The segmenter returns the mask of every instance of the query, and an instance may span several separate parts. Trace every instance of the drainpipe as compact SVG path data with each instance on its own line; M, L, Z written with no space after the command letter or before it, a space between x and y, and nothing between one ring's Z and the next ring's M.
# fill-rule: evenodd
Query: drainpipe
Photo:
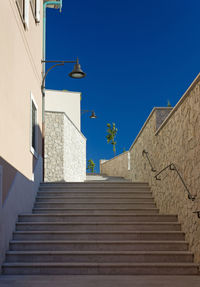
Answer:
M62 0L58 0L60 1L48 1L43 4L43 47L42 60L45 61L46 59L46 8L50 5L56 5L60 8L60 12L61 12L62 6ZM43 92L42 97L42 147L43 165L43 182L44 180L44 160L45 162L44 155L44 146L45 128L45 95ZM42 70L42 79L44 78L45 72L45 64L43 61Z
M58 0L60 1L48 1L43 4L43 61L47 60L46 59L46 8L50 5L55 5L59 6L60 10L61 13L62 5L62 0ZM45 74L45 63L43 63L43 77Z

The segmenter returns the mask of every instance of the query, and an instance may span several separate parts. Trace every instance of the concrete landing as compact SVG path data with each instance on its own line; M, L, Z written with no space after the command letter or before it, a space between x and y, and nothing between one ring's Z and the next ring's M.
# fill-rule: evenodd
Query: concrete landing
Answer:
M89 276L87 275L83 276L77 275L72 276L0 276L0 287L49 287L112 287L169 287L190 287L188 286L196 287L200 287L200 276Z
M84 182L98 181L96 182L100 181L113 182L129 182L129 180L125 179L122 177L106 176L107 175L97 174L87 174L86 177L86 181Z

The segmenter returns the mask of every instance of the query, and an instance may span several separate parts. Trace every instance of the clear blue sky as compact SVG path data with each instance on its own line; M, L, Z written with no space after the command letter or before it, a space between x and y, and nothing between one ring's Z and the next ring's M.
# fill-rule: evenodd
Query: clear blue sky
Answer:
M117 154L122 152L123 148L128 149L154 106L166 106L168 100L174 106L187 88L200 71L200 0L126 0L122 1L116 0L81 0L71 1L63 0L63 9L61 15L58 10L48 9L47 14L47 60L71 60L79 57L82 68L87 74L86 79L76 80L65 76L71 71L73 66L67 65L51 72L48 76L46 86L52 89L64 89L82 92L82 109L94 109L98 117L96 120L91 120L88 113L82 116L82 131L87 139L87 159L92 158L98 166L99 159L108 159L113 157L112 146L106 143L106 124L115 122L118 129L117 142Z

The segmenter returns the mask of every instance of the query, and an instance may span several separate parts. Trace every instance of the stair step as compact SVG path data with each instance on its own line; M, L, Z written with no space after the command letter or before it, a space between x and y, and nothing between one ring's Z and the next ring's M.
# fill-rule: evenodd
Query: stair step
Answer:
M111 208L84 208L37 208L33 208L33 213L36 214L36 213L39 214L47 213L48 214L52 213L67 214L75 214L90 215L94 215L98 214L105 215L103 214L110 216L108 215L116 214L120 215L139 214L143 214L145 213L147 215L154 214L158 214L159 210L155 208Z
M40 196L64 196L81 197L86 196L84 197L93 196L104 196L102 197L108 196L112 196L112 198L119 197L119 196L124 197L132 197L136 198L138 197L140 198L147 197L151 198L152 197L152 193L151 192L146 190L144 192L143 190L139 191L124 191L126 190L120 191L112 190L108 190L102 189L104 190L100 190L82 191L84 190L66 191L51 190L43 191L38 191L37 195Z
M100 240L102 241L94 240L96 241L89 240L85 241L55 240L42 241L42 240L35 241L27 240L23 240L19 241L13 240L10 243L10 250L15 251L45 251L49 250L66 251L95 251L99 250L104 251L102 250L109 251L144 251L186 251L189 245L184 241L163 241L165 240L160 241L156 240L157 241L141 241L143 240L137 241L130 240L122 241L111 241L113 240L106 241Z
M46 275L83 275L188 275L198 275L198 266L192 263L128 263L87 263L83 262L77 263L54 263L42 262L40 263L5 263L3 266L3 274L6 275L12 274L29 275L37 275L35 274Z
M155 203L149 202L151 203L146 202L148 203L143 202L133 203L128 202L122 203L117 202L111 203L88 202L86 203L75 203L77 202L70 203L66 200L63 202L64 201L46 202L37 202L34 204L34 208L66 208L77 209L84 208L82 209L89 208L87 209L91 208L95 209L102 208L112 209L114 208L118 209L123 208L133 208L131 209L140 208L155 208Z
M92 262L96 263L111 262L133 262L131 263L140 262L193 262L193 253L186 251L159 251L161 252L153 251L122 251L118 252L106 251L70 251L8 251L6 255L6 261L9 262L56 262Z
M82 203L91 204L95 203L99 204L108 203L106 204L125 203L151 203L155 204L154 200L151 196L140 198L142 197L136 197L126 196L128 197L122 196L115 196L113 199L113 196L68 196L65 194L61 196L55 196L51 195L47 196L48 195L38 196L36 198L36 203L43 202L59 202L63 203L82 204Z
M125 187L123 183L109 184L104 185L103 183L99 184L87 184L83 186L67 186L69 187L63 186L50 186L48 187L44 186L40 186L39 191L66 191L64 192L73 191L73 192L80 191L84 192L89 191L109 191L113 192L114 191L119 192L128 191L126 192L143 191L150 191L150 187L149 186L145 186L137 185L139 186L134 186L130 184L126 184Z
M55 183L51 182L43 183L40 184L40 189L63 189L79 188L83 189L90 188L111 188L124 188L122 189L131 188L149 188L149 184L148 183L144 183L136 182L138 183L128 182L108 182L102 181L100 182L75 182Z
M77 223L71 222L66 223L64 222L34 222L29 221L29 222L16 222L16 228L18 231L39 230L54 231L52 230L59 231L82 231L86 230L95 231L132 231L180 231L181 227L179 223L175 222L118 222L100 222L96 223L88 222L75 222Z
M64 231L16 231L13 235L13 240L116 240L114 241L121 240L176 240L184 240L185 236L183 232L172 231L162 232L154 232L150 231L142 232L136 232L131 231L127 232L101 231L87 231L79 232L81 231L76 232Z
M119 214L111 214L113 215L107 214L97 214L93 215L93 214L89 215L81 214L61 214L56 213L52 214L25 214L19 215L19 221L27 222L31 221L40 222L38 221L47 222L64 222L62 221L69 222L103 222L133 222L131 221L141 222L146 221L148 216L148 220L154 222L165 222L165 221L169 222L169 221L173 222L177 221L177 216L175 215L159 215L143 214L137 215L139 214L131 214L127 215Z

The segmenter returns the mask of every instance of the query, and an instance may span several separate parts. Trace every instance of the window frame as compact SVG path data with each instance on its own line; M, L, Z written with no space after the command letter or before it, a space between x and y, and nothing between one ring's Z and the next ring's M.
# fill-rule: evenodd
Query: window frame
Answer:
M40 22L40 4L41 4L40 0L28 0L30 1L30 4L32 12L35 22L35 23L39 24ZM34 1L34 3L32 2Z
M30 150L33 155L37 158L38 158L38 107L35 100L33 95L31 91L30 102ZM34 105L36 113L35 118L35 146L34 148L32 144L33 138L33 124L32 120L33 114L32 115L33 106Z
M19 2L19 0L15 0L20 16L25 29L28 30L29 28L29 6L30 0L22 0L23 11L21 8Z

